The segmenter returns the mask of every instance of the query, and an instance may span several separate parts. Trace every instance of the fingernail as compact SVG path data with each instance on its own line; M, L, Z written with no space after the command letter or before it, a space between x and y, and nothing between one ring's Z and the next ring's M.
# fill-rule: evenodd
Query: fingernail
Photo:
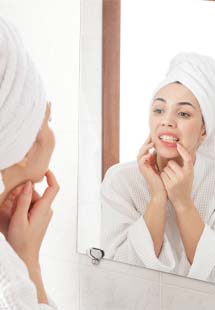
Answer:
M25 194L30 194L32 189L32 186L31 181L29 181L25 184L23 192Z

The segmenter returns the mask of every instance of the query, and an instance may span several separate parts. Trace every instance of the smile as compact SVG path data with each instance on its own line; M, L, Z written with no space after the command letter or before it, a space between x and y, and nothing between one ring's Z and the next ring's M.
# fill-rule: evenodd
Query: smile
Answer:
M178 143L179 139L172 136L163 135L158 138L161 140L167 142L176 144L177 141Z

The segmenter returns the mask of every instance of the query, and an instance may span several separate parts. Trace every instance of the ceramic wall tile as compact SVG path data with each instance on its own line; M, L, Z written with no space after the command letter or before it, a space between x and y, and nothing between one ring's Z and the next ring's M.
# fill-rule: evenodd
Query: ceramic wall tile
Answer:
M101 269L104 273L105 272L109 273L110 272L120 276L121 275L126 275L137 278L143 279L150 282L154 282L159 283L160 281L160 273L154 270L145 268L136 267L136 266L118 262L106 259L102 259L97 269ZM80 265L86 266L89 270L93 268L95 266L93 265L92 264L91 259L87 256L83 254L78 254L79 260Z
M98 310L96 309L109 310L156 310L160 308L160 289L159 284L138 278L112 272L106 272L101 270L95 266L90 269L86 267L80 266L80 310Z
M215 296L215 285L211 283L193 279L185 277L173 275L173 274L166 273L162 273L161 276L161 284L166 285L175 286L177 287L190 289L195 290L195 291L210 294L214 294Z
M161 301L161 306L160 310L179 310L183 309L196 310L211 310L215 308L215 294L208 294L199 292L195 290L181 288L177 286L175 287L166 285L162 287L161 288L161 292L162 296Z
M68 310L79 309L79 271L78 264L74 264L73 262L67 261L67 262L60 260L52 259L51 264L48 258L44 265L42 265L42 270L44 282L46 283L46 290L49 295L58 306L59 309Z

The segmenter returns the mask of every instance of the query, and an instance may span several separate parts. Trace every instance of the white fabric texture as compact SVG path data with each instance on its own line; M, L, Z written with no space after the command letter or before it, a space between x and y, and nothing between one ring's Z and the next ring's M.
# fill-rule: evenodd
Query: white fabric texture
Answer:
M157 257L154 250L153 241L143 216L150 199L150 195L148 191L146 181L140 172L136 161L132 162L114 165L107 171L101 187L101 247L105 252L105 258L111 259L148 268L180 275L211 282L215 282L215 173L215 166L213 161L197 152L194 167L194 179L191 196L198 211L205 224L205 227L198 243L192 265L188 261L176 221L176 216L174 208L168 199L166 206L167 210L167 217L165 227L164 242L159 256Z
M195 53L178 53L171 61L165 79L157 86L153 92L152 97L150 101L150 107L157 91L168 84L178 81L180 82L190 90L197 99L201 109L202 114L204 118L206 130L206 138L199 147L198 152L207 157L211 159L215 159L215 124L214 120L215 112L215 60L211 57Z
M26 267L24 263L14 251L5 239L3 235L0 232L0 309L3 310L53 310L57 309L53 301L49 300L49 305L45 304L38 304L36 288L30 278Z
M46 105L46 96L42 81L33 63L24 47L20 37L13 25L9 22L0 17L0 170L8 167L22 160L31 147L38 133L45 115Z

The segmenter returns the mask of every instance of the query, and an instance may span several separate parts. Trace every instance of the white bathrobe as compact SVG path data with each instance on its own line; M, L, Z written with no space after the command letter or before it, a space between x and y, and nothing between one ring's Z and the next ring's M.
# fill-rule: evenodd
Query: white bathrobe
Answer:
M38 303L36 287L31 280L29 276L28 271L24 263L14 251L7 241L5 239L4 235L0 233L0 309L3 310L9 309L12 310L55 310L57 309L54 303L49 299L49 305L45 304L40 304Z
M136 161L132 162L114 165L106 173L101 189L102 210L101 231L101 246L105 253L105 258L146 267L152 269L176 274L207 281L215 282L215 166L214 161L207 158L197 152L194 167L194 179L192 191L192 197L194 204L205 224L205 226L197 246L192 266L188 261L176 221L176 217L174 208L168 200L166 205L167 211L167 217L163 245L159 257L156 256L151 236L143 217L146 207L150 200L150 195L148 191L146 181L140 172Z

